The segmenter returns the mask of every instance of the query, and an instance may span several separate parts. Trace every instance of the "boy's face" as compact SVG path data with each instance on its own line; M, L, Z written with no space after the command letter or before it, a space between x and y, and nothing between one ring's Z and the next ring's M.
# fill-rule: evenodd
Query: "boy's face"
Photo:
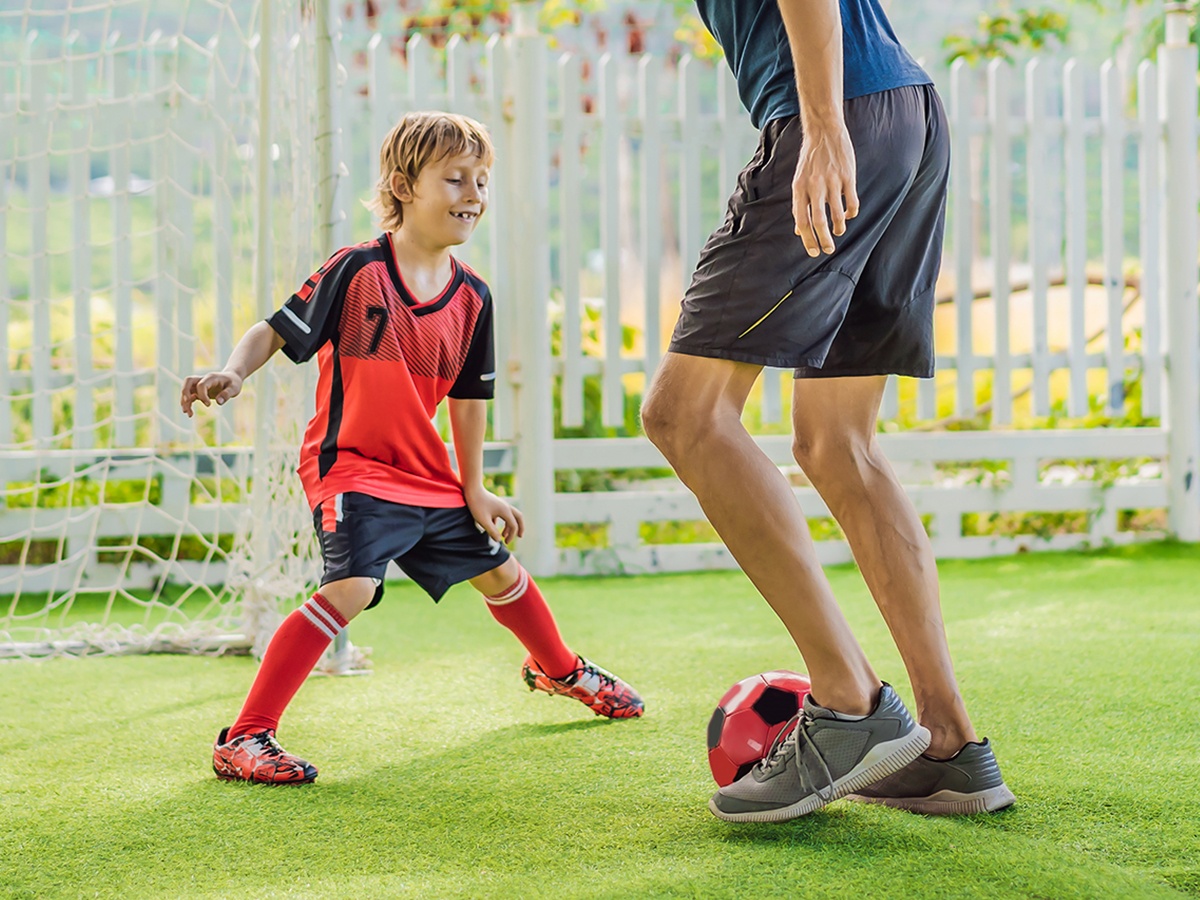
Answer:
M420 172L415 183L409 187L399 175L393 176L393 191L403 205L402 231L411 229L426 242L442 246L452 246L464 243L470 236L487 206L489 170L480 157L470 154L446 157L426 165Z

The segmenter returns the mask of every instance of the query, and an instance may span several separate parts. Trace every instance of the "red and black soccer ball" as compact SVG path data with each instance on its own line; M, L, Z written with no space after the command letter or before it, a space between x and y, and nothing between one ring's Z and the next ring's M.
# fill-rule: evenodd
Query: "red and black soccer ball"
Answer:
M786 723L796 715L811 689L811 683L805 675L788 670L775 670L747 677L733 685L720 700L710 720L707 731L708 759L713 776L718 785L725 786L741 778L768 754L774 740Z

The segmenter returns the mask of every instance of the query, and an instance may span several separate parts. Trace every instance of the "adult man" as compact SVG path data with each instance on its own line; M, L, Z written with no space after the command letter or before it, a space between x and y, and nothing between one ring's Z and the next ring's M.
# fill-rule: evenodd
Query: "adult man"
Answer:
M978 741L955 680L941 616L935 561L920 519L876 443L876 418L887 374L931 377L933 289L939 267L949 156L945 115L930 80L899 43L875 0L697 0L701 17L722 46L761 138L757 154L740 175L723 224L706 243L665 359L648 392L642 415L646 432L691 489L735 558L784 623L805 660L814 689L794 729L753 772L714 795L709 808L730 821L778 821L805 814L843 795L929 813L982 812L1012 804L987 741ZM795 368L793 403L794 456L841 525L906 664L916 698L918 725L891 688L879 680L838 607L817 560L807 524L787 482L740 424L743 405L763 365Z

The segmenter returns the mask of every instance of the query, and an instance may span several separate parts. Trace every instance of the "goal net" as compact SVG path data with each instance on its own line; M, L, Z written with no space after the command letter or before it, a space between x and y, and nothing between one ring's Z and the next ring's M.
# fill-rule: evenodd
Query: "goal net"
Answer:
M316 31L311 3L272 3L268 0L18 0L0 9L0 659L139 652L250 653L317 574L310 518L293 468L311 391L308 370L277 359L250 380L242 397L187 419L178 403L182 377L223 365L238 337L311 272L314 262Z

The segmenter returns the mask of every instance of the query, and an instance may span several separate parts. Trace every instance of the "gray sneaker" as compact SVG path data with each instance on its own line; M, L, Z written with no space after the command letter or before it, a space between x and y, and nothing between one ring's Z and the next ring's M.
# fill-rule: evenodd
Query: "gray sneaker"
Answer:
M781 732L767 757L739 780L719 790L709 802L710 811L723 820L737 822L781 822L804 815L854 791L862 789L907 765L921 754L931 741L928 730L915 723L893 688L883 684L874 712L863 718L848 718L818 705L810 696L805 698L802 710L795 719L795 727Z
M859 789L847 797L851 801L874 803L930 815L962 815L996 811L1012 805L1016 798L1004 782L987 738L980 743L968 742L956 755L946 760L938 760L922 755L902 769L866 788Z

